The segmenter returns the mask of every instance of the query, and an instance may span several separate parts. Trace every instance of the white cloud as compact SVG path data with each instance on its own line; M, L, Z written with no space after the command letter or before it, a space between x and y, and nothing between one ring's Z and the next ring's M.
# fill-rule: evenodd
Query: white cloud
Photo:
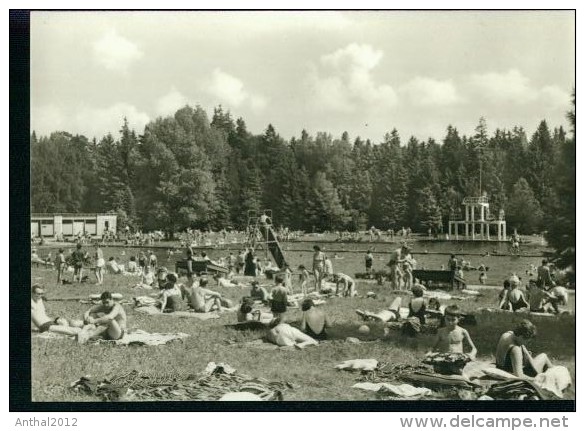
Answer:
M94 56L95 60L107 69L112 71L123 72L127 71L130 65L141 58L143 54L135 44L128 40L118 35L115 30L110 30L93 44Z
M570 102L570 96L568 92L554 85L550 85L539 87L532 84L529 78L516 69L512 69L505 73L495 73L475 74L470 76L469 83L469 89L471 96L479 97L489 102L496 104L509 104L520 105L537 104L542 109L566 109Z
M416 77L403 86L400 90L405 93L413 105L424 106L446 106L455 104L463 101L458 94L454 83L450 80L441 81L426 77Z
M538 91L530 86L530 80L516 69L511 69L505 73L497 73L493 72L482 74L474 74L470 76L471 91L475 93L479 96L493 103L507 103L524 104L534 101L538 96Z
M267 104L267 100L264 96L250 93L245 89L244 84L240 79L230 74L223 71L217 67L212 73L211 82L206 91L213 97L219 100L219 102L224 103L229 107L239 107L244 105L248 105L254 110L259 111L265 108Z
M181 93L177 89L173 87L170 92L160 98L157 102L156 107L156 113L162 116L168 115L172 115L179 109L183 107L188 104L188 99Z
M145 113L140 111L133 105L121 102L105 108L97 108L85 106L78 110L75 116L75 123L79 131L89 137L96 136L98 139L109 132L116 138L123 123L123 119L127 118L130 128L139 132L143 131L145 126L150 120L149 116Z
M66 117L61 109L57 106L52 104L36 107L32 103L31 116L31 130L36 131L37 135L48 135L55 131L62 130L65 126L65 121Z
M351 112L365 108L392 107L397 103L397 96L395 90L389 85L375 83L371 72L381 61L384 53L380 50L375 50L371 45L365 44L360 45L353 43L346 47L321 57L321 67L313 71L309 78L310 91L316 96L311 99L317 108L345 112Z
M540 97L543 102L546 103L555 108L561 108L567 110L567 107L570 106L570 94L566 91L564 91L557 86L544 86L540 91Z
M38 135L48 135L53 132L62 130L75 134L82 134L90 139L94 137L100 139L110 132L114 137L118 137L124 118L127 118L130 128L135 130L139 133L143 132L144 126L151 120L147 114L138 110L135 106L125 103L117 103L108 107L98 108L85 105L76 107L68 111L55 105L48 105L39 107L31 112L31 130L35 130Z

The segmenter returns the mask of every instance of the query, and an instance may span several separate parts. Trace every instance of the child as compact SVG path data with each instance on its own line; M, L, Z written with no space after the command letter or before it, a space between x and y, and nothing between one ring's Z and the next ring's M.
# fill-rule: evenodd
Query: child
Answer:
M423 287L419 284L415 284L412 289L412 292L414 296L411 300L409 304L409 317L418 317L421 325L426 323L426 308L427 306L425 298L423 297L424 291Z
M270 294L271 306L271 311L274 315L275 319L278 318L287 311L288 295L287 289L283 286L284 280L281 274L275 277L276 286L272 290Z
M303 295L307 295L307 286L309 278L309 273L305 266L301 264L298 268L301 272L299 278L299 280L301 284L301 292Z
M451 305L445 308L445 327L443 327L438 330L436 339L433 350L442 353L463 353L463 341L465 340L472 349L468 355L474 361L477 354L477 350L467 330L458 326L461 315L461 311L457 305Z
M487 276L485 272L481 272L479 278L479 280L480 284L485 285L487 280Z

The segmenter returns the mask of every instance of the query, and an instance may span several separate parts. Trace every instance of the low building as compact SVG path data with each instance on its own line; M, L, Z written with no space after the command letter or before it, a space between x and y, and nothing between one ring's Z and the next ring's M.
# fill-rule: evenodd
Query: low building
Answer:
M117 229L117 215L113 214L93 214L89 213L71 214L37 214L33 213L31 216L31 236L36 237L40 236L47 237L72 237L89 234L93 237L102 238L105 232L110 232L115 233Z

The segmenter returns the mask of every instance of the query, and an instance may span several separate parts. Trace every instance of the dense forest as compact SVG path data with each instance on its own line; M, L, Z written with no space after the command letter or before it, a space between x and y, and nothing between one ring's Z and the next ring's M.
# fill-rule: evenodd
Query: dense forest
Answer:
M343 134L338 138L321 132L312 137L305 130L289 141L284 140L270 123L261 135L250 134L242 117L236 120L220 106L214 109L211 121L203 108L186 106L172 116L155 119L139 135L124 121L118 136L107 135L98 141L61 131L39 137L33 132L31 136L31 208L33 212L116 212L121 226L130 225L146 231L160 229L171 232L187 228L241 228L245 226L248 210L272 209L275 224L307 231L364 229L373 225L381 229L410 227L415 231L443 231L450 217L460 217L462 197L486 192L490 200L492 215L504 208L509 232L515 229L524 234L548 231L554 246L564 253L574 253L575 221L575 96L569 116L571 130L550 126L544 119L533 133L517 127L488 134L486 121L480 117L473 136L462 135L450 124L441 141L402 138L396 128L386 134L380 143Z

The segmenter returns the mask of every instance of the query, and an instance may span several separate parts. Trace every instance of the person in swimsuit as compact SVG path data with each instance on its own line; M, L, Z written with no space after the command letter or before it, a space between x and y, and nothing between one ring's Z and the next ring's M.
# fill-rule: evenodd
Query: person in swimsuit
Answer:
M271 290L270 294L271 312L274 314L275 318L278 318L287 311L288 297L288 292L284 284L284 279L282 275L276 275L275 280L276 286Z
M316 308L312 299L308 298L303 301L301 308L303 312L300 328L301 330L311 337L317 340L322 340L327 338L327 333L326 328L330 328L331 326L327 316L322 310Z
M399 320L400 316L399 312L402 302L401 297L396 297L393 301L388 309L382 310L376 313L373 313L368 311L356 310L356 312L359 316L365 320L375 320L383 322L388 322L395 321Z
M499 308L510 311L517 311L529 307L528 301L526 299L524 291L520 287L520 283L514 279L510 280L504 280L504 290L500 294L500 299Z
M432 350L442 353L464 353L463 342L464 340L470 346L471 350L468 355L473 361L477 354L477 350L467 330L459 326L458 325L461 315L461 311L457 305L450 305L445 308L445 314L444 316L445 326L438 330L434 346Z
M534 324L527 319L521 321L513 331L508 331L501 335L496 348L496 367L513 374L520 378L531 378L551 367L552 363L546 354L542 353L533 357L526 347L526 343L531 339L535 337L537 332Z
M412 289L412 292L414 296L409 303L409 317L418 317L421 324L426 324L426 310L427 304L425 298L423 297L424 291L421 285L415 284Z
M161 312L173 312L182 310L182 301L183 301L181 289L176 285L178 278L175 273L169 273L167 276L167 282L164 287L159 294L161 305ZM148 264L145 268L145 272L150 272Z
M293 327L286 323L283 323L280 318L275 318L273 322L270 325L270 329L266 335L266 340L279 346L284 347L294 346L300 349L312 345L319 345L318 341L298 329Z
M78 343L83 344L89 339L102 338L109 340L120 340L124 335L126 330L127 322L126 312L122 306L114 301L112 295L109 291L105 291L100 295L101 304L95 305L85 312L84 317L84 322L90 325L95 325L95 328L85 328L78 336Z
M321 291L321 286L322 280L324 276L325 270L325 263L326 257L324 253L323 253L318 245L316 245L312 248L314 249L313 260L313 272L315 279L315 287L316 291Z
M252 282L252 287L250 293L250 297L254 299L255 300L259 300L263 302L264 303L268 302L269 298L269 294L265 288L261 286L260 286L259 282L255 280L255 281Z

